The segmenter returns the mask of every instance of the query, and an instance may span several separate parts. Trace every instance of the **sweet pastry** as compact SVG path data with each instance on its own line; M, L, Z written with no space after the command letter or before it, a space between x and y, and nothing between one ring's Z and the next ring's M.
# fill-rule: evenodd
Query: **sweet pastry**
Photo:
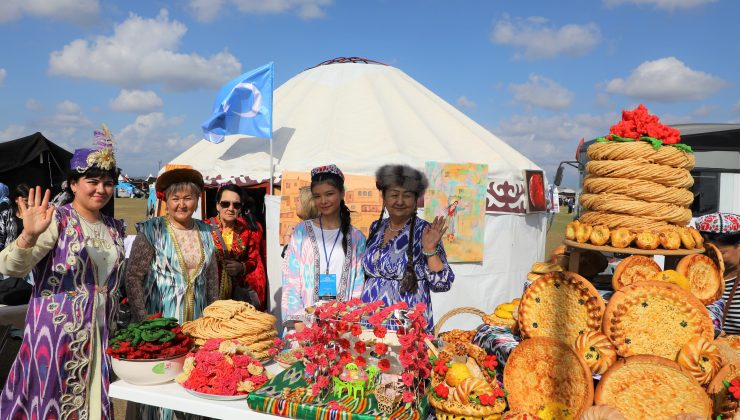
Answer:
M642 249L651 250L657 249L660 243L658 236L656 233L649 231L641 231L636 236L635 242L638 248Z
M718 337L720 338L715 339L713 343L718 350L719 354L720 362L720 366L723 367L729 364L740 360L740 354L737 349L734 348L730 342L722 337Z
M564 271L561 266L555 263L545 262L538 262L533 264L531 268L531 272L539 274L545 274L550 272L559 271Z
M575 342L574 349L578 354L582 356L593 373L598 374L602 374L612 365L616 362L617 355L615 346L609 341L608 337L599 331L587 331L577 337Z
M692 413L684 413L673 416L668 420L705 420L705 417Z
M538 418L543 419L568 420L572 420L573 416L569 407L562 403L556 401L552 401L539 408L536 414Z
M581 243L585 243L589 241L593 228L591 225L582 223L576 228L576 238L577 242Z
M627 420L617 409L607 405L596 405L587 408L583 413L579 419L580 420Z
M705 243L704 245L705 251L704 255L708 256L715 264L720 274L724 278L725 267L724 262L721 251L712 243Z
M590 242L594 245L601 246L606 244L610 239L610 231L608 227L604 225L598 225L594 226L590 237Z
M695 378L700 385L708 384L720 368L720 353L716 346L711 342L700 336L696 336L686 343L679 353L677 360L678 364Z
M669 250L675 250L680 248L682 243L679 233L675 230L669 230L658 233L658 236L660 244L664 249Z
M611 246L618 248L625 248L630 246L635 237L635 235L628 229L623 227L617 229L611 230L610 234L610 238Z
M576 239L576 232L580 224L579 220L574 220L576 221L571 222L566 225L566 230L565 235L566 239L573 241L577 240Z
M512 351L504 368L504 387L508 392L508 400L511 410L521 410L535 413L541 406L554 401L560 402L569 408L575 419L584 409L593 403L593 381L590 370L583 359L568 345L556 339L545 337L535 337L523 341Z
M477 398L483 395L492 393L493 387L482 378L468 377L457 385L453 392L453 400L461 404L468 404L472 398Z
M609 300L603 320L603 331L615 346L619 356L626 357L643 354L660 356L674 361L684 345L697 335L712 341L714 332L713 323L707 310L697 298L679 287L669 283L647 281L635 283L616 291Z
M724 279L718 268L710 258L704 255L696 254L684 256L677 265L676 270L688 279L691 293L698 298L705 305L709 304L720 298L724 290Z
M514 411L509 411L505 413L501 419L504 420L542 420L537 415L526 411L520 410Z
M641 355L617 361L602 377L595 390L595 404L600 405L605 404L615 408L628 419L652 419L667 418L684 413L696 413L706 419L712 415L712 403L704 390L691 375L681 370L677 363L660 357Z
M570 272L553 272L543 275L526 289L522 297L519 308L519 327L524 337L539 337L543 336L557 338L570 345L575 342L577 336L587 330L599 330L605 305L597 291L590 282L577 274Z
M695 247L698 248L702 248L704 244L704 239L702 235L696 228L692 227L687 228L695 242Z
M462 342L467 343L471 342L473 337L476 333L476 330L468 330L452 329L454 330L444 332L439 335L442 340L446 343Z
M726 386L727 383L740 379L740 361L736 361L723 367L715 376L707 388L707 392L712 400L714 408L713 413L714 416L721 416L722 419L734 419L740 412L738 409L738 400L733 397Z
M689 249L694 249L696 246L696 241L690 230L686 228L679 228L678 231L680 237L684 248Z
M653 258L639 255L632 255L622 260L616 268L612 277L612 286L615 291L632 284L638 282L650 280L653 276L661 271L660 266L655 262Z
M650 280L653 281L671 283L676 285L682 288L683 290L690 291L690 287L688 279L686 277L674 270L664 270L654 275Z
M529 282L533 282L537 280L542 274L530 272L527 275L527 279Z

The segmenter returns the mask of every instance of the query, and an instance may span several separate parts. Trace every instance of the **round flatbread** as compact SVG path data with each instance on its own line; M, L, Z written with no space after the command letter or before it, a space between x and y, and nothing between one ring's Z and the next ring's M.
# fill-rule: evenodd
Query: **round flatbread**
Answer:
M615 291L619 290L624 287L637 282L646 281L650 280L653 276L661 271L660 267L653 258L639 255L632 255L622 260L617 266L612 277L612 286Z
M699 335L711 342L714 332L713 323L707 310L695 296L677 286L669 283L648 281L626 286L612 295L606 308L603 320L603 331L616 347L618 355L622 357L644 354L660 356L674 361L679 352L688 341Z
M551 402L558 402L567 406L576 419L586 407L592 405L593 397L593 381L590 370L583 359L568 345L556 339L545 337L535 337L523 341L511 352L504 369L504 386L508 393L508 400L511 410L520 410L534 413L542 406Z
M617 361L602 377L595 390L595 404L612 406L629 419L666 419L679 414L686 413L697 414L708 419L712 413L712 402L702 388L691 375L683 371L675 362L660 357L640 355Z
M720 298L724 290L724 279L722 273L712 259L706 255L696 254L684 256L679 262L676 268L677 271L688 279L691 293L695 296L705 305L712 303Z
M586 331L600 329L605 306L604 301L590 282L577 274L570 272L552 272L543 275L529 286L524 293L519 308L519 327L524 337L551 337L559 339L572 346L578 335Z

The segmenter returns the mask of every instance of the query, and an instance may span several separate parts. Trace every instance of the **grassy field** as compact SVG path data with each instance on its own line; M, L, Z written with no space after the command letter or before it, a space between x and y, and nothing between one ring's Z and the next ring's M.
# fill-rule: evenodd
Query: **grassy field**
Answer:
M572 219L574 215L573 213L569 214L566 210L555 215L555 217L547 234L545 253L545 257L549 256L552 250L556 247L561 244L565 236L565 230L566 226Z
M121 219L125 220L127 227L126 234L136 234L135 224L146 219L147 199L121 198L116 198L114 204L114 209L115 217Z

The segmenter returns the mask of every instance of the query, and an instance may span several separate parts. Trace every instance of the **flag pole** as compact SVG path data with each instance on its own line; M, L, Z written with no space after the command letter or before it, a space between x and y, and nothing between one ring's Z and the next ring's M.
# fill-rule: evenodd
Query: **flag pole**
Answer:
M273 152L273 136L271 135L269 140L270 158L270 177L269 194L273 196L274 174Z

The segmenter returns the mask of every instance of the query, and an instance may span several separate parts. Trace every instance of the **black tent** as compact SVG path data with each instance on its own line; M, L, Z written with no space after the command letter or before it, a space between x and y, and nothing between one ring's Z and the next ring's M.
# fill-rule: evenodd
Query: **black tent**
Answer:
M53 193L61 192L61 183L67 180L67 171L72 154L44 137L39 131L31 135L14 140L0 143L0 182L6 184L12 191L15 186L21 183L25 183L30 186L39 185L43 188L51 188Z

